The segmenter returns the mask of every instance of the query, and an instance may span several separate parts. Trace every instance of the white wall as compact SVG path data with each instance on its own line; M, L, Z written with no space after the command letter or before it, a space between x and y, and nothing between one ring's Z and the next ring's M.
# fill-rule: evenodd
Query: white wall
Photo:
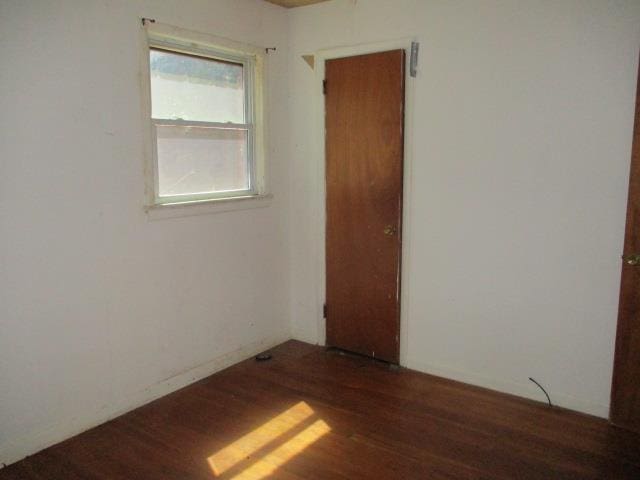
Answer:
M557 404L606 417L608 411L617 306L640 31L640 2L632 0L499 1L495 0L338 0L290 11L291 135L291 315L295 337L314 342L324 337L319 320L322 301L321 241L318 235L322 208L317 133L320 129L312 99L319 94L313 72L299 56L324 49L414 36L420 43L419 76L411 81L415 99L408 121L412 131L406 212L402 360L409 367L541 400L545 397L527 378L533 376L545 386Z
M0 462L10 462L250 354L289 337L287 242L288 195L287 138L287 21L285 10L258 0L92 0L38 1L4 0L0 3L0 224ZM140 80L140 18L144 15L162 22L247 43L278 47L278 52L268 57L271 188L275 198L268 208L150 221L144 212L143 139Z

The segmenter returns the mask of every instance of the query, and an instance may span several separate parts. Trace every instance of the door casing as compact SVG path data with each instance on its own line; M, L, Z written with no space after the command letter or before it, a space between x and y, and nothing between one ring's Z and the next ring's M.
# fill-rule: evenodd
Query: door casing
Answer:
M315 68L314 103L316 133L314 141L314 161L317 168L316 176L317 188L313 195L314 211L318 220L315 224L316 229L313 233L316 271L317 325L317 342L321 345L326 345L326 323L323 313L323 307L326 296L326 270L325 261L326 257L325 246L326 228L325 143L325 109L323 89L323 81L325 77L325 60L348 57L397 49L406 50L405 66L406 76L405 81L403 198L402 221L401 283L400 304L400 330L399 361L400 365L406 365L406 346L408 339L408 309L411 285L408 280L411 266L411 229L410 214L413 185L411 184L412 174L413 117L414 79L409 75L410 47L415 38L403 38L397 40L315 51Z

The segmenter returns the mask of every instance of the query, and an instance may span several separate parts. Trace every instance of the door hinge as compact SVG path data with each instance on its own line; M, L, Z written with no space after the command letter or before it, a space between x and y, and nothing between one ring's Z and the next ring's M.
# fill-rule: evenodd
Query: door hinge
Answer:
M326 95L327 93L327 80L325 80L327 79L323 80L322 86L323 90L323 94Z
M327 307L326 303L324 304L323 305L323 318L327 319Z
M416 77L417 75L418 54L419 50L419 43L415 41L411 43L410 58L410 77Z

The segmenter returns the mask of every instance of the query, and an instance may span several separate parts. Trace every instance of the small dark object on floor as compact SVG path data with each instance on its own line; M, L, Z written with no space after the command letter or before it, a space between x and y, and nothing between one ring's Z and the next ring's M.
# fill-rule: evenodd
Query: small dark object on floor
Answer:
M263 354L258 354L255 358L256 361L261 362L271 360L272 357L271 354L265 353L261 353Z

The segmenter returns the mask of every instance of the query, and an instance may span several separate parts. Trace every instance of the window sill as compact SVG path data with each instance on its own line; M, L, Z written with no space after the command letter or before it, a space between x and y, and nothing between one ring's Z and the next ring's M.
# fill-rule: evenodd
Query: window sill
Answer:
M149 220L158 220L179 217L227 212L232 211L259 208L270 207L273 196L272 194L263 194L250 196L214 199L181 203L167 204L158 204L144 207Z

